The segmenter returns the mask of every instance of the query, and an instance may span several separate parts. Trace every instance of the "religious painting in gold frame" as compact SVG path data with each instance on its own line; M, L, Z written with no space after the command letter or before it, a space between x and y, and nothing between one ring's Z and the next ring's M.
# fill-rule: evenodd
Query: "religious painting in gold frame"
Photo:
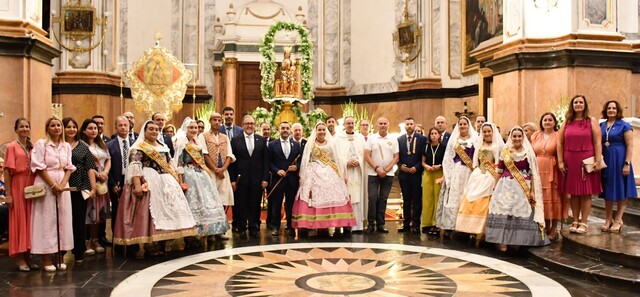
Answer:
M132 68L126 71L125 75L128 79L131 85L132 98L137 109L143 111L149 117L154 113L158 112L164 114L168 121L172 118L173 112L178 111L182 108L182 104L187 88L187 83L192 79L192 72L186 69L183 63L182 63L165 48L158 45L153 47L145 52L143 56L134 63Z
M95 35L95 19L96 11L94 7L87 5L80 5L82 4L72 5L68 4L62 7L61 24L60 29L62 34L64 35L80 37L90 37Z
M462 48L462 73L468 73L478 69L478 63L474 58L470 57L468 53L475 49L483 42L503 34L503 0L462 0L461 10L462 14L461 20L462 22L461 28Z

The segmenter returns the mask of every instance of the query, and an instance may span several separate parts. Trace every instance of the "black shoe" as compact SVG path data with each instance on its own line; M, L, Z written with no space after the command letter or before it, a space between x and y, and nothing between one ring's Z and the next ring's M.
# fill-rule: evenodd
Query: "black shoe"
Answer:
M247 239L248 237L247 238L247 233L244 231L239 231L239 238L242 239Z
M212 237L217 241L224 241L229 240L229 238L224 236L220 234L217 234Z
M279 234L279 230L275 229L272 229L271 234L273 236L278 236Z
M410 228L408 227L403 226L403 227L398 229L398 231L397 229L398 233L405 233L410 231Z
M375 227L373 225L369 225L371 226L368 226L366 230L365 229L364 233L369 234L373 233L375 231Z
M100 245L106 248L107 247L111 247L112 245L112 243L105 238L103 237L104 238L99 238L98 241Z
M363 233L363 230L352 230L351 233L354 234L359 234Z
M255 239L259 239L260 237L260 233L257 231L250 231L249 234L250 237Z
M389 233L389 230L387 229L383 226L378 226L377 228L377 232L382 233Z
M350 235L352 232L351 228L347 227L344 227L343 230L343 234L346 235Z
M420 228L412 228L412 233L417 234L421 234L421 232Z
M430 228L431 227L423 227L421 228L422 232L423 233L428 233Z
M295 237L295 230L293 229L288 229L288 230L287 232L290 237Z

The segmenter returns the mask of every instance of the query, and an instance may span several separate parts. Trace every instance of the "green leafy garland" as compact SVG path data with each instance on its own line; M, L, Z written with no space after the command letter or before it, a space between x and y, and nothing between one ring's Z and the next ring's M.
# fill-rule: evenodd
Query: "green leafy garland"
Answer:
M277 69L277 65L275 61L274 44L275 34L279 31L283 30L290 31L296 31L300 34L301 42L299 49L302 54L300 69L301 73L301 88L304 99L312 100L314 96L313 91L312 68L312 45L308 38L307 29L302 26L297 24L278 21L278 22L270 27L263 39L259 49L263 57L260 66L262 78L261 85L261 94L264 99L272 99L274 94L275 73Z

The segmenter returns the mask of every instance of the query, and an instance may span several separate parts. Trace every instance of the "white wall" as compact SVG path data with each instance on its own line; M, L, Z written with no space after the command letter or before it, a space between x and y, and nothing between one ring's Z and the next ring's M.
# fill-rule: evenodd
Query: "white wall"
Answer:
M127 62L132 63L142 56L144 51L155 45L154 35L158 30L164 35L160 42L163 47L171 48L172 26L172 9L171 0L136 0L134 1L128 1L128 15L127 19L128 23L127 50Z
M535 7L534 1L525 1L524 15L524 23L525 21L524 32L525 38L545 38L563 36L571 33L573 21L576 17L574 11L575 9L573 1L558 1L557 7Z
M395 72L393 65L395 58L392 39L392 34L395 29L395 5L394 1L384 0L351 0L351 60L351 77L356 84L386 83L390 81Z

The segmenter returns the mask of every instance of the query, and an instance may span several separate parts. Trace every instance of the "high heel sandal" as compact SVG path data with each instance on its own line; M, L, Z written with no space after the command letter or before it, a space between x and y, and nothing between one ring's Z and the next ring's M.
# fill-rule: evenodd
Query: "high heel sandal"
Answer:
M601 227L601 231L604 232L610 232L611 226L612 228L612 223L610 222L605 222Z
M614 233L620 233L622 228L624 224L622 220L615 220L615 222L611 227L609 230L609 232Z

